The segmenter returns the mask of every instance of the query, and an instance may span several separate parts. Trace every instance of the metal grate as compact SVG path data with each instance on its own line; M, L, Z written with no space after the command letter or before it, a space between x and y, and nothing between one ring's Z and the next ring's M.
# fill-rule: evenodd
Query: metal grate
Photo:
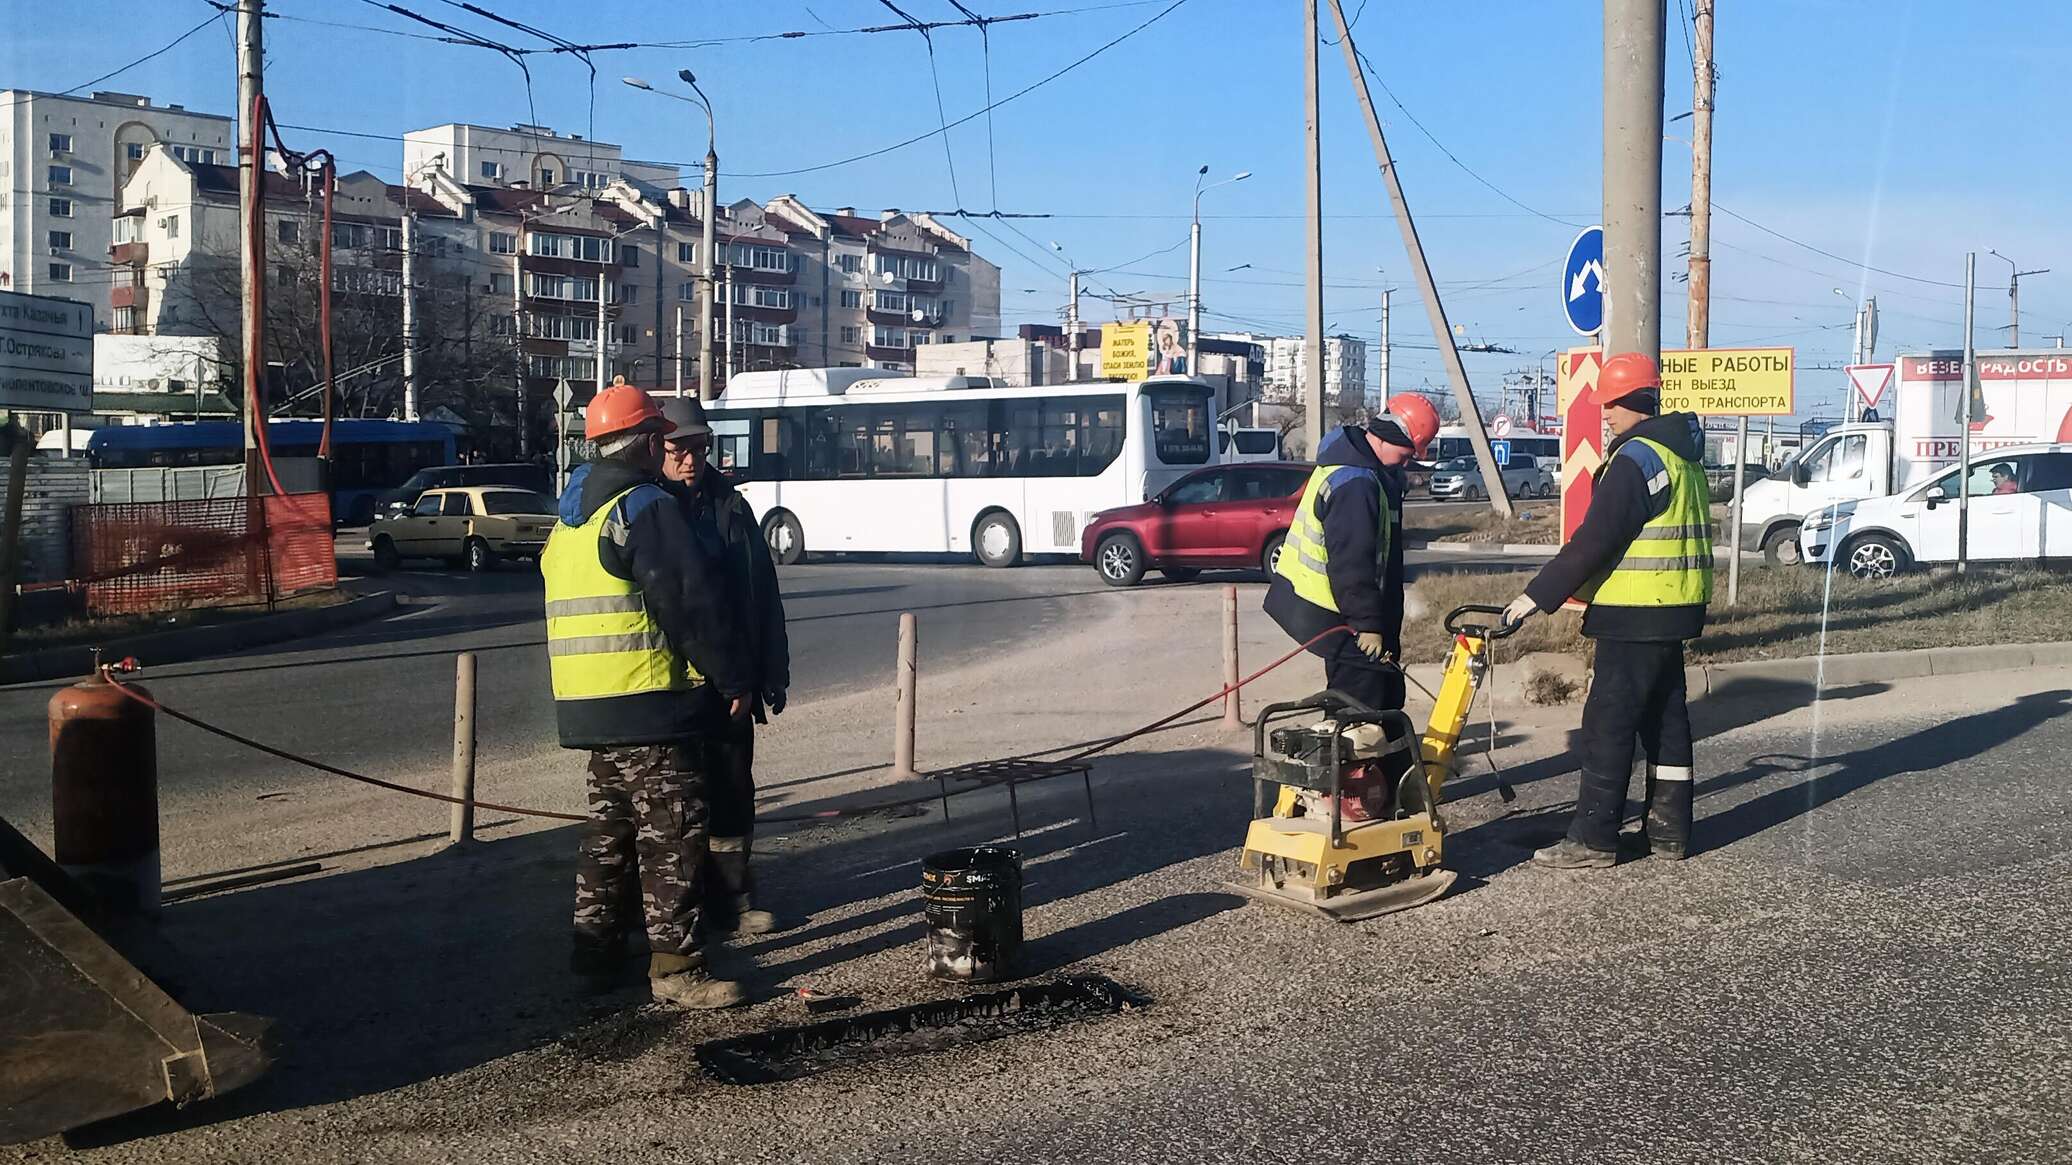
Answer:
M1077 514L1072 511L1053 511L1052 516L1053 530L1052 545L1070 548L1076 547L1079 529Z
M1081 761L1048 762L1022 758L1010 758L977 762L924 774L937 780L941 792L944 817L949 818L949 797L951 793L1004 785L1008 791L1014 823L1015 836L1019 838L1022 832L1019 814L1018 788L1021 784L1075 774L1081 775L1085 794L1089 829L1097 827L1090 777L1091 765ZM962 788L952 788L953 783L960 783Z

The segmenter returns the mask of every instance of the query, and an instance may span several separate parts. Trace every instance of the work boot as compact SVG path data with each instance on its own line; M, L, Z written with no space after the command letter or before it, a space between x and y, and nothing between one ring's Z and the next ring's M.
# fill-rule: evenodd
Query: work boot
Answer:
M1590 850L1607 852L1616 851L1618 831L1624 812L1629 775L1610 776L1585 769L1581 774L1575 808L1567 835L1569 839Z
M730 1007L746 1002L746 993L738 982L717 979L701 967L650 977L650 994L654 1001L692 1010L706 1010Z
M780 929L777 919L772 911L754 908L744 903L735 913L732 933L734 938L764 935Z
M1555 844L1535 851L1532 858L1536 864L1554 869L1574 869L1607 868L1616 864L1619 855L1614 851L1593 849L1570 838L1564 838Z
M623 933L607 940L579 933L573 936L569 965L571 972L585 980L588 988L595 991L609 991L619 986L635 965L629 958L628 944Z
M1682 860L1688 855L1693 815L1693 786L1690 767L1651 766L1649 795L1645 818L1645 835L1650 853L1672 860Z

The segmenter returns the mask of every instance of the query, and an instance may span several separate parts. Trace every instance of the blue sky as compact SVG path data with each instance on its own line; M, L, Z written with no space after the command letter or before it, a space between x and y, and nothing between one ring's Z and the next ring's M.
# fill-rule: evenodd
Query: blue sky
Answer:
M1204 199L1207 325L1300 332L1303 228L1300 6L1292 0L1187 0L1160 17L1172 0L967 0L981 14L1081 9L991 29L990 81L997 100L1156 17L1157 21L1074 71L950 133L955 181L938 137L850 165L786 175L920 135L939 123L926 46L915 33L735 40L897 22L877 0L582 4L500 0L482 6L579 42L702 42L599 54L593 132L639 158L685 159L703 152L690 109L619 84L624 73L661 83L690 66L716 103L724 196L797 194L816 207L998 210L1056 216L968 231L1002 268L1005 324L1058 320L1065 295L1058 241L1081 268L1117 267L1088 281L1095 289L1184 302L1187 218L1196 167L1254 175ZM1805 365L1845 361L1855 294L1877 294L1883 315L1878 355L1960 343L1963 253L1979 251L1981 346L2005 334L2007 266L1988 247L2055 272L2023 281L2025 347L2072 328L2072 152L2064 149L2063 45L2072 42L2072 5L2014 0L1721 0L1714 201L1757 225L1715 212L1713 346L1793 344ZM1354 35L1390 93L1374 90L1434 272L1466 337L1520 352L1468 357L1478 389L1570 342L1555 292L1559 261L1577 225L1599 218L1601 9L1587 2L1367 0ZM270 0L268 86L280 122L383 135L453 120L503 125L530 118L519 70L493 52L372 31L433 32L362 0ZM1380 287L1395 285L1396 386L1445 383L1336 45L1322 45L1328 321L1338 330L1376 335ZM0 0L10 40L0 51L0 85L65 90L153 51L211 14L203 0ZM235 80L228 28L209 27L160 57L100 85L227 113ZM569 57L531 56L537 119L564 132L593 133L588 73ZM984 106L988 72L976 31L946 28L933 33L943 106L953 120ZM401 144L386 139L302 134L354 165L395 178ZM1670 3L1669 113L1690 108L1690 67L1679 3ZM511 44L539 44L437 0L398 0L407 8ZM1832 411L1844 380L1838 370L1801 373L1801 412ZM1665 143L1665 207L1688 202L1688 145ZM1664 336L1682 336L1682 284L1666 289ZM921 20L956 19L950 0L900 0ZM1672 269L1686 237L1681 219L1664 231Z

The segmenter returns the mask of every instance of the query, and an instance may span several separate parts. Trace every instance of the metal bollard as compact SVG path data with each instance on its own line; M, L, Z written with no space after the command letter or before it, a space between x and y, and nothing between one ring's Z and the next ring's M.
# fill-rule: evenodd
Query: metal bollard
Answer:
M1244 728L1244 723L1241 714L1241 694L1236 688L1240 678L1238 634L1238 593L1236 585L1226 585L1223 595L1223 671L1225 692L1222 728L1235 730Z
M456 674L451 795L458 800L451 805L449 837L452 844L473 841L475 784L476 709L476 655L472 652L461 652L456 657Z
M913 613L903 613L899 616L896 679L894 775L897 780L913 779L918 775L915 769L915 731L917 695L917 619Z

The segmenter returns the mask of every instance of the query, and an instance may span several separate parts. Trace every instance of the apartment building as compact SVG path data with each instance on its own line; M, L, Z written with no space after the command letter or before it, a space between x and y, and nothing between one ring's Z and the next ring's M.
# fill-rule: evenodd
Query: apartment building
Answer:
M106 327L111 319L111 292L117 281L109 267L115 207L122 187L155 146L163 145L172 156L199 164L235 164L234 125L229 117L190 111L178 105L156 106L146 97L107 90L79 98L19 89L0 90L0 290L71 298L93 304L99 326Z
M674 166L623 159L620 145L559 134L549 127L523 124L503 128L451 123L407 133L404 138L403 173L409 179L437 166L459 182L476 186L524 188L539 191L600 192L622 179L643 191L659 195L680 184Z
M1205 333L1203 338L1258 345L1264 354L1264 369L1259 399L1270 404L1299 404L1307 380L1302 337L1270 336L1247 333ZM1343 335L1324 337L1325 380L1323 390L1326 405L1355 407L1366 403L1366 342L1358 337Z

